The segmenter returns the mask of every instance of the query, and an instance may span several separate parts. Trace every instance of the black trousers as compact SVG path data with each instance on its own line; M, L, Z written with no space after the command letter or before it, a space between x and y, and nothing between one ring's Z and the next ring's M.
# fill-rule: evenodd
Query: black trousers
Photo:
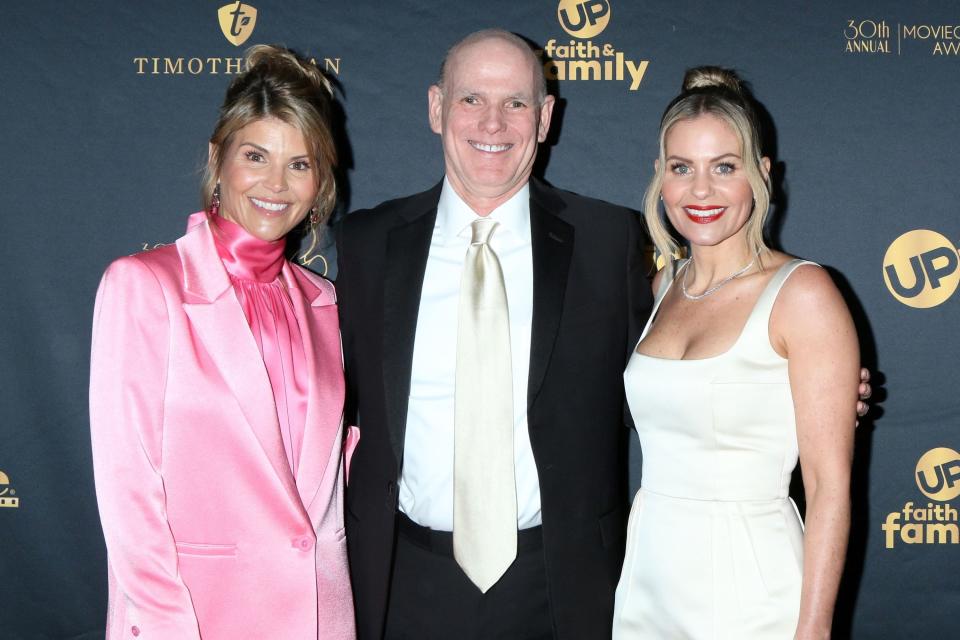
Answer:
M539 527L518 532L518 557L500 580L484 594L463 573L453 556L451 533L435 531L418 526L402 514L398 514L398 535L387 616L385 640L553 640L554 636L550 611L541 531Z

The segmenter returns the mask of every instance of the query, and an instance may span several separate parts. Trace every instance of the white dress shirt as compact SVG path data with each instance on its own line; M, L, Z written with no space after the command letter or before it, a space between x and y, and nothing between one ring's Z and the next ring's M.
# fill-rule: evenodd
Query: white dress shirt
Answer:
M460 284L466 252L471 240L471 224L478 216L459 196L445 178L443 185L426 266L416 329L404 447L404 457L399 490L399 509L417 524L436 530L453 531L454 402ZM541 525L541 503L538 476L529 438L526 412L533 294L533 277L529 201L529 185L525 187L487 216L499 223L489 242L501 262L508 302L513 383L514 444L517 499L518 530Z

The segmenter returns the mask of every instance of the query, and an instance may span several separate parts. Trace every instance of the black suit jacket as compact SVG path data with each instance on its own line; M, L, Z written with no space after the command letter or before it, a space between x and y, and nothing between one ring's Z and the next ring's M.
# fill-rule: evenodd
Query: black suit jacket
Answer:
M533 314L527 403L529 434L540 482L545 561L554 626L559 639L580 640L610 637L614 593L623 558L627 512L627 430L624 425L623 369L652 298L640 264L644 246L638 214L610 204L561 191L532 180L530 201L533 265ZM441 184L428 191L347 215L338 234L339 276L337 284L348 384L348 406L358 421L362 436L353 458L347 496L347 536L360 640L381 638L388 599L415 330L427 256L434 227Z

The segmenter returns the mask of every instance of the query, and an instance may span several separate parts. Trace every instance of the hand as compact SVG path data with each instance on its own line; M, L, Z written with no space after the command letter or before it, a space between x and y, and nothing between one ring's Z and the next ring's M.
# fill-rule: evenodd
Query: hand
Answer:
M860 383L858 389L859 397L856 408L858 417L863 417L868 413L870 406L866 401L872 396L872 388L869 382L871 377L870 372L867 368L861 368L860 373Z

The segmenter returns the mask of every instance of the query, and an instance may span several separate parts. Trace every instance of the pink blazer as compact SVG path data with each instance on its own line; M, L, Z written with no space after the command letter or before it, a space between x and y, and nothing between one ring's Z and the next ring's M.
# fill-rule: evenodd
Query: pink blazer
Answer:
M286 460L271 389L264 364L202 214L193 215L187 234L172 245L116 260L103 275L95 307L91 365L90 412L96 489L108 554L109 590L107 640L126 638L175 640L355 638L354 621L342 511L345 469L359 432L343 425L344 388L341 347L334 285L288 262L281 271L301 325L309 372L308 410L298 475L294 477Z

